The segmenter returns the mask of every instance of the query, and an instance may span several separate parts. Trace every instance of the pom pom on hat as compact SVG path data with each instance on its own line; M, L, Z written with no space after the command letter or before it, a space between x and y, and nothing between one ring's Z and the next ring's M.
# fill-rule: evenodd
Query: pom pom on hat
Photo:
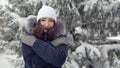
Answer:
M43 5L45 6L41 6L43 7L38 11L37 19L37 23L41 18L46 17L53 18L55 21L56 23L57 19L57 15L55 11L56 10L51 7L47 6Z

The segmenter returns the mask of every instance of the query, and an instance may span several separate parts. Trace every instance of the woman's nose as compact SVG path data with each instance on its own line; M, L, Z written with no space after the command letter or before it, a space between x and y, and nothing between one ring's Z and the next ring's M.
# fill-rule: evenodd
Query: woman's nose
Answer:
M47 21L45 21L45 25L43 25L47 27L49 24L49 22Z

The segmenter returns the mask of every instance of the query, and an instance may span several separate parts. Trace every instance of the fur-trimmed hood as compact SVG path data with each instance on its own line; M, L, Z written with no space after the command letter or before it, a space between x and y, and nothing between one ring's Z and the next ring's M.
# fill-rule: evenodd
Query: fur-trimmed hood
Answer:
M36 22L37 24L37 17L33 15L31 15L27 17L27 24L23 27L24 31L28 34L33 34L32 28L33 29L35 25ZM56 25L56 36L58 37L62 35L66 35L66 31L64 23L61 22L57 22Z

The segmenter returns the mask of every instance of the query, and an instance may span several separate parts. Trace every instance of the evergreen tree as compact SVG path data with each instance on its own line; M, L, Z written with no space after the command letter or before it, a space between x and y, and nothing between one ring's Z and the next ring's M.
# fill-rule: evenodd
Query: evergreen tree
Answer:
M11 61L14 62L15 66L15 68L23 68L23 64L24 64L22 57L21 50L21 43L20 41L21 31L20 31L22 26L24 26L20 23L24 23L26 19L29 15L37 15L38 10L45 4L53 7L56 9L58 16L58 18L60 21L65 23L67 30L67 36L69 39L69 51L68 56L66 62L63 66L63 68L80 68L84 67L89 68L110 68L115 67L113 68L118 68L120 64L119 63L119 45L113 43L120 43L117 41L112 41L112 42L107 40L106 37L112 36L116 36L120 34L119 27L120 29L120 11L119 13L120 9L120 2L116 0L5 0L7 1L7 5L3 6L4 5L0 5L0 43L1 45L0 46L2 50L0 50L1 52L7 49L10 53L12 55L17 55L18 60L14 59ZM114 46L110 44L108 46L108 43L110 43L114 44ZM117 59L114 58L117 57ZM112 53L111 51L112 49Z

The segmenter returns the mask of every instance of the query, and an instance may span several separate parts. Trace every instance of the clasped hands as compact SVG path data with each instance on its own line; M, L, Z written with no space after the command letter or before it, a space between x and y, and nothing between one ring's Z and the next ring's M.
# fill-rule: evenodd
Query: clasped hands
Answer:
M21 39L21 41L29 46L31 46L32 47L37 38L33 35L29 35L27 33L25 37ZM62 44L67 44L67 38L65 37L59 37L55 39L56 40L51 41L51 44L55 47L61 46L59 45Z

